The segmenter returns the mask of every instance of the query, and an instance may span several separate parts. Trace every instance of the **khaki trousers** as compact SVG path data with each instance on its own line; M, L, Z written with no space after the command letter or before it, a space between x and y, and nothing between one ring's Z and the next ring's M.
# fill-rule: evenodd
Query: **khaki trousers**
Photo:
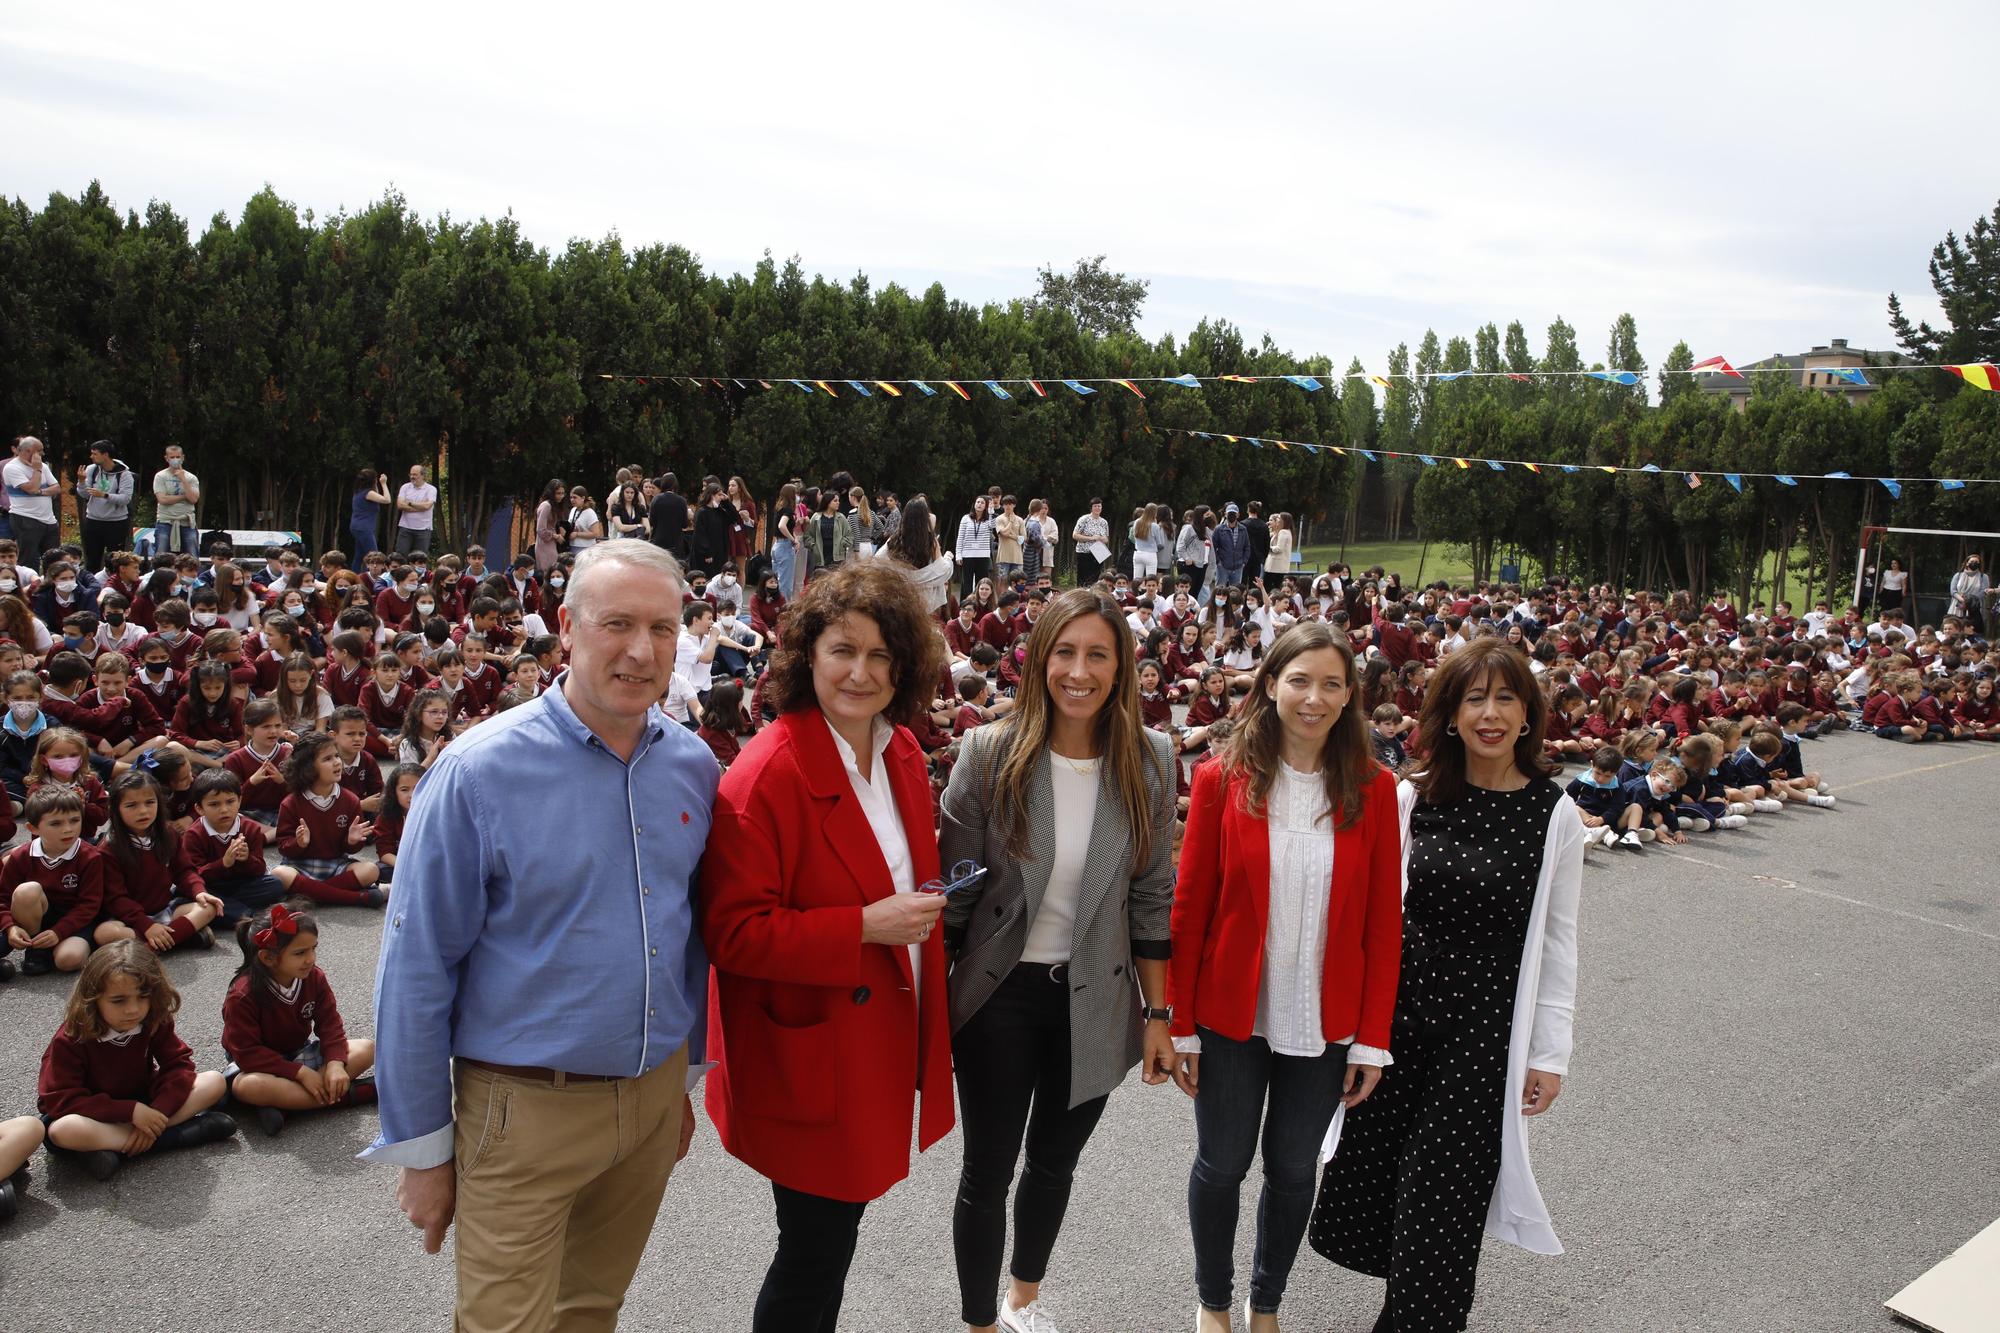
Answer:
M685 1103L686 1047L663 1065L640 1078L552 1086L549 1082L499 1074L462 1061L455 1063L456 1256L458 1277L455 1328L468 1332L612 1329L648 1238L677 1153Z

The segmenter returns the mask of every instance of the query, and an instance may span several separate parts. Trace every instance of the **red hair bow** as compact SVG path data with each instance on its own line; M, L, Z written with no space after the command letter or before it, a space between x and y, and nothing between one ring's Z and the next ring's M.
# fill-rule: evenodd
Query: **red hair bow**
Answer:
M281 937L289 938L297 934L299 927L298 921L292 912L282 904L276 904L271 910L270 925L254 933L253 941L259 949L268 949L277 946Z

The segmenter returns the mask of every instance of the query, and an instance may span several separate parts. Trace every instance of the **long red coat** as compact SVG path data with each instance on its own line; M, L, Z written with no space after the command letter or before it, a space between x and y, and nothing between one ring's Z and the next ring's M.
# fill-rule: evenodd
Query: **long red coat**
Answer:
M708 1057L720 1064L706 1079L706 1106L726 1150L773 1181L799 1191L855 1203L875 1200L909 1174L912 1120L921 1152L945 1136L955 1123L943 931L922 943L922 987L916 989L907 948L862 943L862 909L894 891L888 868L821 712L810 708L782 716L748 743L721 781L700 880L702 936L715 972L710 994ZM899 727L884 753L918 885L939 875L938 853L924 757L911 732Z

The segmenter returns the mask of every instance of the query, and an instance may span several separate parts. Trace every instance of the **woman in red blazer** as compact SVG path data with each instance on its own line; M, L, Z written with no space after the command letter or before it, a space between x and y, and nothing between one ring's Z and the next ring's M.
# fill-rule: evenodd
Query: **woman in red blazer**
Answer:
M702 936L715 971L710 1010L707 1108L726 1150L772 1181L780 1240L756 1304L753 1333L833 1333L864 1207L909 1174L912 1118L921 1152L954 1126L946 958L937 925L945 896L920 890L940 873L924 755L903 723L927 708L940 669L937 631L909 577L886 562L860 560L829 571L789 606L764 689L782 715L747 745L721 781L702 876Z
M1264 1186L1246 1319L1253 1333L1270 1333L1312 1209L1317 1154L1337 1103L1355 1106L1372 1092L1388 1053L1401 950L1401 834L1394 778L1372 759L1351 648L1341 630L1310 620L1287 628L1260 662L1237 726L1215 759L1196 769L1172 917L1171 1027L1180 1061L1175 1080L1196 1103L1197 1151L1188 1186L1200 1333L1227 1333L1233 1299L1233 1258L1242 1184L1263 1135Z

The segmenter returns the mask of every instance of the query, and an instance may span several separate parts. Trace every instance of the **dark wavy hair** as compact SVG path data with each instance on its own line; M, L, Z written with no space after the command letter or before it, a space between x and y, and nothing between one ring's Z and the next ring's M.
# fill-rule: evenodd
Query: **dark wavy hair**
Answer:
M1464 697L1477 688L1506 689L1521 699L1526 711L1526 727L1513 746L1516 768L1531 779L1546 779L1558 770L1542 756L1548 705L1535 680L1526 655L1501 637L1482 637L1445 657L1428 685L1419 722L1417 743L1411 749L1424 758L1410 761L1408 777L1426 803L1447 804L1462 798L1467 787L1464 743L1452 726Z
M766 681L766 692L782 714L817 706L811 657L817 640L831 625L851 613L873 619L890 654L893 695L883 714L893 723L907 725L915 721L936 694L942 668L942 637L908 574L890 561L858 560L842 564L807 585L798 599L788 605Z

